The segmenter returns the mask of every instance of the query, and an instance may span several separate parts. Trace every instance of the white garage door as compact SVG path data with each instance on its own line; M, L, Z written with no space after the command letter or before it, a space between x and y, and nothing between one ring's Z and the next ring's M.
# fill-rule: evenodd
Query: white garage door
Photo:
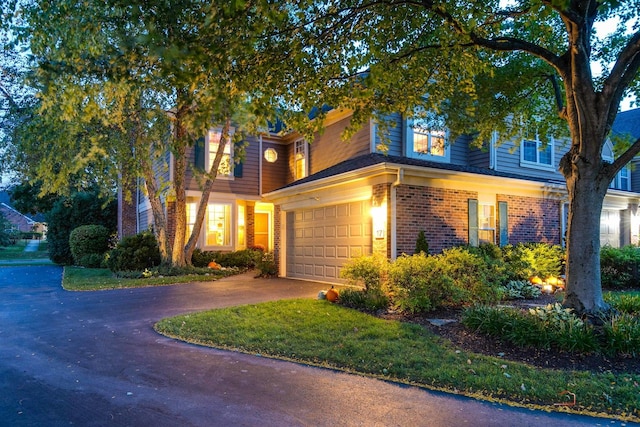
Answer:
M316 280L337 283L344 282L339 277L340 268L348 259L362 255L367 255L371 253L372 241L372 222L370 214L370 205L368 201L361 201L311 209L305 209L287 213L287 276L297 278Z

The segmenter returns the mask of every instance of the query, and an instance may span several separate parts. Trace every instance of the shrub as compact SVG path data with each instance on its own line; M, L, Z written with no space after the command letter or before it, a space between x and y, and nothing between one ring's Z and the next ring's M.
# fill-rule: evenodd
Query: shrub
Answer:
M51 211L47 214L48 230L47 235L49 256L52 261L58 264L72 264L74 260L70 249L69 238L71 231L79 226L90 224L102 225L111 231L115 231L117 215L117 202L108 203L95 192L80 192L69 198L63 198L55 202Z
M428 256L423 253L410 256L402 256L398 258L390 265L388 274L389 286L393 303L399 310L413 313L427 312L443 304L445 299L453 297L456 291L450 277L444 275L439 271L437 258Z
M508 245L503 248L503 256L513 280L526 280L533 276L537 276L545 278L551 276L559 276L562 272L565 254L564 249L557 245L551 245L544 243L520 243L514 246Z
M640 280L638 266L640 263L640 248L632 245L628 245L622 248L614 248L610 246L603 246L601 249L601 273L602 287L610 289L618 289L629 288L637 286Z
M422 252L422 253L429 254L429 247L425 234L424 230L420 230L416 243L415 254L418 254Z
M159 265L161 261L160 252L154 235L150 232L144 232L133 236L126 237L118 243L116 247L109 252L106 263L109 269L115 272L122 271L139 271Z
M340 272L340 277L347 279L348 283L353 286L362 286L365 291L381 292L383 288L383 284L389 267L389 263L386 257L380 254L374 254L367 256L363 256L351 259L343 266Z
M499 288L501 293L502 299L508 300L521 299L530 299L539 297L541 295L541 291L538 287L531 284L530 282L522 280L519 281L513 280L504 285Z
M207 267L208 264L213 261L216 260L216 256L218 252L208 251L203 251L197 247L193 252L191 262L194 267L201 268Z
M449 293L446 297L449 303L453 305L463 305L471 303L486 302L493 302L499 300L499 295L497 278L492 273L492 271L482 258L473 254L464 248L459 247L446 250L437 257L438 261L440 274L451 278L456 291Z
M105 227L101 225L84 225L76 228L70 233L69 240L69 244L72 255L76 265L93 268L94 267L99 267L105 254L109 249L110 231Z
M259 261L256 266L258 270L258 277L268 277L277 276L278 270L273 253L263 253Z

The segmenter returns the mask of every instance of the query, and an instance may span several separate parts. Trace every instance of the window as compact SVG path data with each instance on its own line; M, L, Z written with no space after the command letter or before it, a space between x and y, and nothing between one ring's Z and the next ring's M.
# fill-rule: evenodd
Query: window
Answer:
M206 246L227 246L231 245L231 205L227 204L209 204L207 209L206 228Z
M238 243L237 243L239 247L244 247L246 244L246 238L245 215L245 205L239 203L237 207L238 209L237 215L238 217L238 232L237 230L238 236Z
M294 169L295 179L300 179L306 177L308 172L308 143L304 140L299 140L295 142L294 151Z
M407 121L406 142L406 156L421 159L435 161L449 161L449 149L447 141L447 133L443 128L441 121L425 120Z
M524 139L521 144L521 165L528 166L548 168L553 168L553 140L549 140L546 144L537 139Z
M495 228L496 224L495 215L495 207L492 205L480 204L478 210L478 237L479 243L488 243L495 244Z
M190 238L195 223L197 207L197 203L191 202L186 203L186 239Z
M609 188L615 189L626 190L630 190L630 172L628 167L623 167L618 173L609 186Z
M221 131L218 129L214 130L210 130L207 137L208 147L207 156L208 154L207 165L207 171L210 170L216 156L221 136ZM225 146L223 155L218 170L218 177L232 177L233 156L232 155L232 144L230 141Z

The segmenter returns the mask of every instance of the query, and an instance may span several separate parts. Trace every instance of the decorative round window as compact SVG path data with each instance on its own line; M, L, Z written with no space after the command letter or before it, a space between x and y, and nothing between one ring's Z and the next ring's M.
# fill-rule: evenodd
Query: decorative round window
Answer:
M272 163L276 161L278 157L278 155L275 149L273 148L269 148L265 150L264 154L264 158L267 162Z

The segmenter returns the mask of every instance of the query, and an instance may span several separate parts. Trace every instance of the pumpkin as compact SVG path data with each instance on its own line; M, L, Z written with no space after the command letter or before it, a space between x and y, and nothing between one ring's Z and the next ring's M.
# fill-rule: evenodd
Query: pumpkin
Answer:
M330 289L327 291L325 296L327 300L331 302L335 302L338 300L339 296L339 294L337 290L332 286L331 289Z
M530 278L530 282L535 285L541 285L543 282L541 278L537 276L533 276L535 277Z
M218 270L222 267L214 261L210 261L212 262L208 263L208 268Z

